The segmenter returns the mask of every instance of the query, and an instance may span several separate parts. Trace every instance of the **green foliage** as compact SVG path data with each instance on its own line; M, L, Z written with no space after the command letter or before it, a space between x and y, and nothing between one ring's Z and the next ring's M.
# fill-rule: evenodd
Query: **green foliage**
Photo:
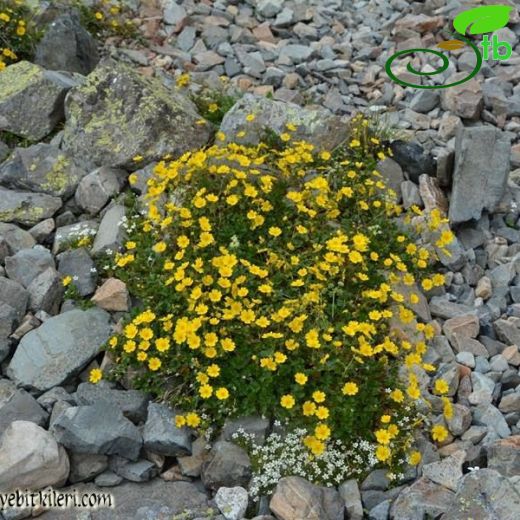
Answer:
M227 112L235 105L239 98L238 94L234 92L229 93L229 88L226 80L222 77L222 87L217 89L206 87L202 88L199 92L190 95L190 97L197 107L198 111L202 117L211 122L218 127Z

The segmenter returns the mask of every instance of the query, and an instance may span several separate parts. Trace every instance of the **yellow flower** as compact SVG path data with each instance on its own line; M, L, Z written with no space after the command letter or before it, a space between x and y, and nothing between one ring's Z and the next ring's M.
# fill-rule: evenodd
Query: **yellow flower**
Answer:
M221 345L224 351L229 352L231 352L235 350L236 346L233 340L229 338L225 338L221 340Z
M181 428L185 426L186 424L186 419L185 417L181 415L177 415L175 418L175 425L177 428Z
M216 103L211 103L208 107L208 111L211 113L213 113L217 111L219 107L218 106Z
M431 430L431 435L433 440L440 442L443 442L448 436L448 432L446 428L442 425L434 425Z
M435 393L440 395L447 394L449 390L449 386L447 382L445 380L441 379L436 379L434 387Z
M65 287L69 286L71 283L73 279L71 276L65 276L62 281L62 285Z
M161 360L155 357L151 357L153 358L150 358L148 363L149 369L153 371L157 371L161 366L162 364Z
M329 411L327 407L323 406L320 406L316 409L315 414L317 418L318 416L318 419L323 420L327 419L329 416Z
M248 114L246 117L246 121L251 122L255 120L255 115L253 114Z
M97 369L92 369L89 374L89 381L94 384L98 383L101 379L102 379L103 375L102 371L100 369L96 368Z
M412 451L409 456L408 461L410 465L414 466L418 465L421 461L422 460L422 456L420 452L418 451Z
M280 402L281 406L287 409L292 409L295 404L295 400L293 396L289 394L288 394L281 397Z
M381 416L381 422L387 424L385 423L389 423L391 419L390 415L385 415Z
M320 157L321 159L326 161L330 159L331 157L331 156L330 152L326 151L323 151L320 155Z
M196 428L200 425L201 421L200 417L195 413L191 412L186 415L186 422L187 426L194 428Z
M301 373L296 373L294 377L296 382L297 383L301 385L305 385L306 381L307 383L308 378L305 374Z
M317 408L315 403L311 401L305 401L302 406L303 415L306 416L313 416Z
M391 436L387 430L383 429L378 429L375 433L376 438L378 443L386 445L387 444L389 444L391 437Z
M387 461L390 457L391 455L391 451L389 447L387 446L379 445L376 449L375 453L376 457L379 461L383 462Z
M167 338L158 338L155 342L156 349L160 352L163 352L169 350L170 346L170 340Z
M228 399L229 395L229 391L226 388L222 387L218 389L215 394L218 400L224 400Z
M269 234L274 237L277 237L281 235L282 231L279 227L270 227L268 231Z
M25 35L26 31L26 28L24 26L20 25L19 24L16 30L16 34L19 36L21 36Z
M204 384L199 388L199 395L204 399L210 398L213 393L213 389L210 385Z
M161 253L165 251L167 247L167 246L165 242L159 242L152 247L152 250L157 253Z
M103 13L102 13L98 11L98 12L95 13L95 18L98 20L102 20L104 17Z
M218 365L214 364L213 364L209 366L207 370L207 373L209 376L214 378L219 376L220 372L220 368Z
M398 403L400 403L404 401L404 397L403 392L399 389L394 389L390 394L390 398L394 401Z
M312 397L316 403L320 403L324 402L326 398L326 394L322 391L315 391L314 393L313 391Z
M329 427L325 424L321 423L316 426L314 433L315 437L320 440L325 440L330 437L331 432Z
M352 396L356 395L358 393L359 389L357 384L353 382L348 382L343 386L342 391L344 395Z

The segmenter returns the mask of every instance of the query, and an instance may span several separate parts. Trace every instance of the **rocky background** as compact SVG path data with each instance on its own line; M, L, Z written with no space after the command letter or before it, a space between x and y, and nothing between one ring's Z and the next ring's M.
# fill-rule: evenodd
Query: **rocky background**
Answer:
M35 63L21 62L0 73L0 130L18 138L0 146L0 486L36 489L48 486L112 492L119 507L114 510L69 511L3 510L0 519L19 519L42 513L44 519L209 519L302 520L462 518L503 520L520 518L520 115L520 17L515 10L508 26L496 33L516 50L507 62L487 61L476 78L456 88L436 90L405 89L388 80L383 63L398 49L434 46L461 8L460 0L407 1L403 0L219 0L213 1L127 0L145 39L137 43L108 41L98 46L72 13L48 6L46 35L37 48ZM138 181L132 188L142 195L154 163L166 153L178 154L209 142L212 132L186 94L207 85L220 88L225 75L231 88L246 94L225 116L221 129L231 137L238 131L244 115L260 107L262 111L247 139L257 139L264 125L277 131L286 121L299 122L302 136L324 146L333 146L344 121L358 110L381 115L408 140L393 140L394 159L386 159L379 168L406 207L438 208L447 216L458 239L451 245L451 256L441 257L448 284L426 294L416 308L419 317L437 322L437 331L427 359L440 368L436 376L448 381L455 408L448 439L437 448L424 436L418 440L423 459L418 468L408 468L404 482L391 483L382 469L372 472L363 482L347 481L337 489L323 489L294 476L281 480L273 495L248 506L247 487L252 468L247 454L230 440L240 426L264 439L270 425L259 417L229 423L213 447L174 426L171 410L139 392L105 383L87 383L89 370L106 363L99 349L132 303L122 281L99 278L94 260L124 241L125 199L129 174L135 173ZM449 70L436 80L442 83L473 68L472 52L454 51ZM93 302L88 310L64 296L63 277L71 276L80 296ZM191 73L192 84L181 92L173 88L181 72ZM434 401L434 418L441 415L443 405Z

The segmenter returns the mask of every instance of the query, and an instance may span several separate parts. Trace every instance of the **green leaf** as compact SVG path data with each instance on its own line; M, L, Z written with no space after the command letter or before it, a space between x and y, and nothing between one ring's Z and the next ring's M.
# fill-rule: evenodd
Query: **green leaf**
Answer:
M463 35L469 30L469 34L481 34L494 31L507 25L509 21L509 14L513 7L504 5L490 5L488 6L482 6L463 12L456 16L453 22L454 27L457 32Z

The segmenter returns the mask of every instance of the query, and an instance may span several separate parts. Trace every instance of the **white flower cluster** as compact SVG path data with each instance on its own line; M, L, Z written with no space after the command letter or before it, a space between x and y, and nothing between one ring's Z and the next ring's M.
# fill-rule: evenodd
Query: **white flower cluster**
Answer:
M271 492L281 478L288 476L299 476L311 482L330 487L337 486L349 478L355 478L370 470L378 463L375 453L376 445L365 441L354 442L349 446L338 440L332 440L328 442L325 452L319 456L313 456L303 444L303 439L309 433L301 428L284 435L274 432L267 437L263 445L255 444L255 436L240 429L233 435L233 439L246 446L249 452L253 467L253 476L249 488L249 492L254 501L258 500L260 496Z

